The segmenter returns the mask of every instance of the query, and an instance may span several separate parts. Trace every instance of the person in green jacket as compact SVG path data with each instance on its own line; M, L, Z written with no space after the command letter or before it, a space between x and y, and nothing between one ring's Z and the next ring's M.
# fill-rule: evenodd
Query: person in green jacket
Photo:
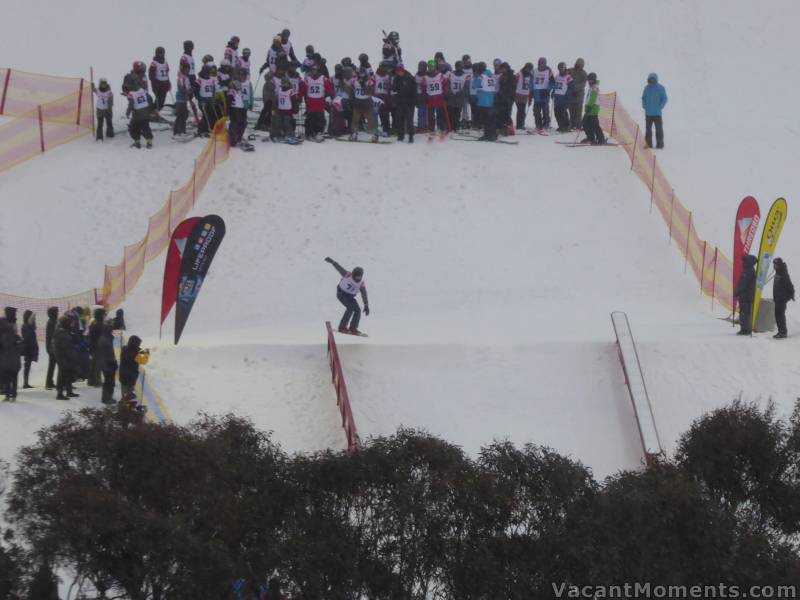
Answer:
M599 117L600 107L598 103L599 91L599 81L596 74L593 72L587 76L587 81L589 85L589 89L586 96L583 125L586 137L581 143L589 143L593 145L605 144L606 140L599 122Z

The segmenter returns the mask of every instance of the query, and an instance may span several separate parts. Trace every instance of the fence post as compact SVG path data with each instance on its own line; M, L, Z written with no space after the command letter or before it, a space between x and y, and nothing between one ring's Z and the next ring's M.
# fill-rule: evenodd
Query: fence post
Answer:
M689 247L689 243L692 226L692 220L693 216L691 211L689 211L689 223L687 231L687 235L685 253L685 258L684 273L686 272L688 260Z
M704 241L703 252L703 257L702 261L701 274L700 286L701 296L703 293L703 289L705 270L705 262L707 245L707 241Z
M10 78L12 69L7 69L7 70L3 86L2 98L0 98L0 115L4 114L4 110L6 99L7 94L7 90L9 86Z
M80 120L82 104L82 100L84 83L84 78L80 78L79 90L76 120L76 125L80 127Z
M631 166L630 170L632 171L634 167L637 145L639 133L639 125L637 124L636 134L635 137L631 159Z
M714 264L712 284L712 291L711 296L712 300L711 307L712 313L714 309L715 289L717 269L718 251L718 247L715 247L714 260Z
M95 112L94 99L94 95L93 90L90 94L91 104L91 109L92 133L94 136L96 132L95 129L96 125L95 124ZM90 66L90 82L92 90L94 89L93 70L93 66Z
M656 156L654 152L653 154L652 176L651 181L651 196L650 213L652 213L653 204L654 200L655 180L656 164Z
M674 203L675 197L674 188L672 188L671 199L670 218L669 225L668 246L671 242L672 235L673 219Z
M41 153L45 153L45 147L44 134L43 123L42 108L40 104L37 108L38 108L38 116L40 135L40 143Z
M615 113L615 110L617 98L617 92L614 92L614 98L612 108L612 117L610 130L609 135L614 138Z

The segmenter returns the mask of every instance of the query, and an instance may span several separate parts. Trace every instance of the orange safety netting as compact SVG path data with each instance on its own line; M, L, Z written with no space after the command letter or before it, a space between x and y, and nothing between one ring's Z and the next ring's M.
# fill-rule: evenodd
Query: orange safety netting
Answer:
M643 132L620 103L616 93L600 94L600 124L625 150L631 159L631 168L651 191L651 202L658 210L668 227L670 236L675 242L698 281L703 293L718 301L729 310L733 310L733 262L716 247L699 238L692 214L681 202L657 162L655 153L645 145Z
M93 126L91 88L89 83L83 79L46 76L2 68L0 72L0 115L15 117L12 121L0 126L0 172L32 157L90 132Z
M173 230L190 211L209 179L216 165L228 158L229 148L224 119L220 119L214 127L211 137L195 161L192 175L184 186L170 193L166 203L149 220L147 232L143 239L124 248L122 262L118 265L105 267L103 290L94 289L61 298L32 298L0 293L0 306L15 306L20 311L31 309L37 314L37 322L44 323L46 318L46 309L51 306L58 306L62 312L75 306L89 306L102 303L108 311L118 307L133 289L144 271L145 262L155 259L167 247Z

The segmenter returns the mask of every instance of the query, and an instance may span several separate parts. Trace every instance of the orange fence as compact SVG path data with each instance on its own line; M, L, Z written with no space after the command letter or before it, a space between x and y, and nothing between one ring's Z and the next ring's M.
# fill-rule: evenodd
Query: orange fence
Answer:
M156 258L168 245L173 230L190 211L209 179L216 165L228 158L229 148L224 119L220 119L214 127L211 137L195 160L192 175L184 186L170 193L166 203L149 220L146 234L143 239L124 248L122 262L118 265L105 267L104 285L102 290L94 289L61 298L31 298L0 293L0 306L15 306L20 312L29 309L37 313L37 322L44 323L46 318L46 309L51 306L58 306L62 312L75 306L89 306L101 303L109 311L120 305L132 290L144 271L145 263Z
M337 347L334 336L333 330L330 322L326 322L328 340L327 344L329 364L332 376L332 382L336 392L337 400L337 405L339 408L342 420L342 426L344 430L346 438L348 452L352 453L359 450L361 443L357 430L351 407L349 396Z
M702 292L715 300L729 310L733 310L733 262L716 247L701 239L697 232L692 213L678 198L657 161L655 153L645 145L643 132L620 103L616 93L600 95L600 124L625 150L631 159L631 168L650 190L651 205L657 208L668 228L669 235L685 258L685 266L691 269L698 281Z
M92 101L90 84L85 79L56 77L29 73L3 68L0 72L0 115L15 117L12 121L0 126L0 171L7 169L38 154L89 133L93 127Z

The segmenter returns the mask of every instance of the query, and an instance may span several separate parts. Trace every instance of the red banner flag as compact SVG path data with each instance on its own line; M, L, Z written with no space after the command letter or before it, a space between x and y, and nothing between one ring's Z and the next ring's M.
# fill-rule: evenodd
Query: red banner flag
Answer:
M749 253L753 241L756 234L760 218L760 211L758 203L751 195L742 200L739 206L736 217L734 235L733 264L733 289L736 290L743 267L742 262L742 257ZM735 315L737 301L734 296L733 303L733 311Z
M175 229L171 237L166 259L162 292L161 326L176 302L180 273L180 266L187 240L191 234L194 227L201 221L201 217L192 217L181 222Z

